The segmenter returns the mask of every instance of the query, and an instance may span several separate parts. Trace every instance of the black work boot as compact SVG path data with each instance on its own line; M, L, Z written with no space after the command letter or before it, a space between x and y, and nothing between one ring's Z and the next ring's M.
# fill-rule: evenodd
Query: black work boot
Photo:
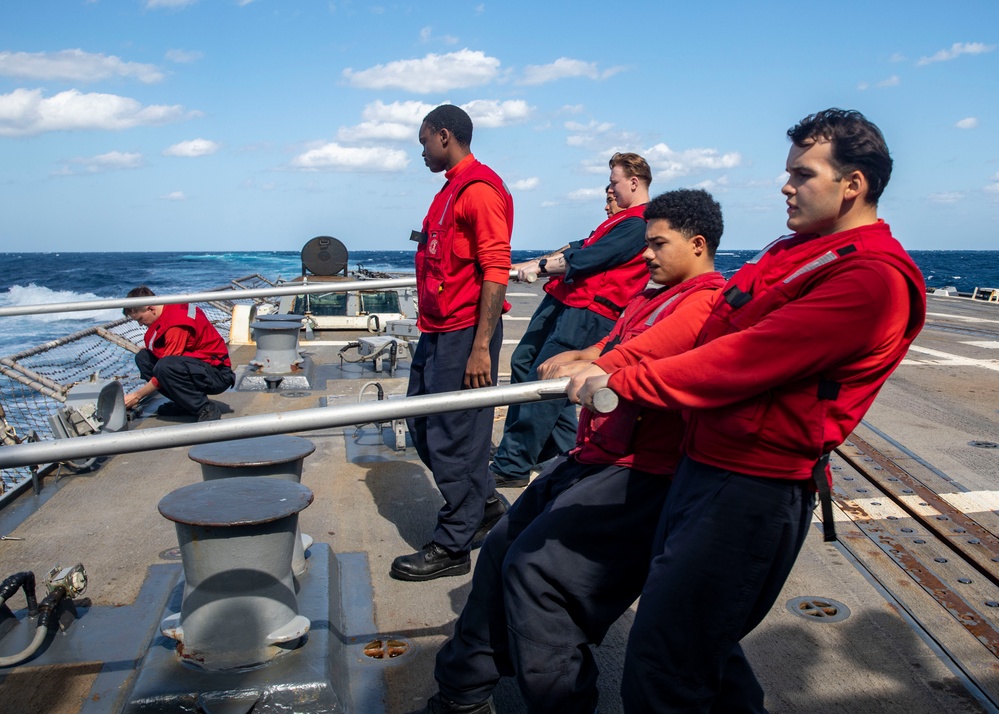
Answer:
M471 547L474 549L481 546L489 532L508 510L509 505L505 498L495 492L492 496L485 501L485 505L483 518L473 537Z
M413 554L397 557L392 563L390 574L393 578L408 581L423 581L442 577L463 575L469 573L471 568L469 553L453 554L432 540L419 551Z
M459 704L447 699L442 694L438 693L428 700L428 704L425 710L426 714L495 714L495 709L491 697L482 702L471 704Z

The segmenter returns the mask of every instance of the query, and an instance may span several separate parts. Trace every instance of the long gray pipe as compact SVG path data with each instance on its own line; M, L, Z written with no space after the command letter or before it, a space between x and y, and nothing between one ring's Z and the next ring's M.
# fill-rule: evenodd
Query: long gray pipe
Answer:
M277 434L314 430L453 411L564 398L569 378L533 382L420 396L232 418L210 422L178 425L0 447L0 469L80 459Z
M401 278L361 280L334 282L290 283L277 287L217 291L172 295L156 295L154 301L149 297L108 299L5 307L0 307L0 317L121 308L145 307L152 302L157 305L196 302L224 301L238 299L351 291L380 290L413 287L417 284L414 276Z

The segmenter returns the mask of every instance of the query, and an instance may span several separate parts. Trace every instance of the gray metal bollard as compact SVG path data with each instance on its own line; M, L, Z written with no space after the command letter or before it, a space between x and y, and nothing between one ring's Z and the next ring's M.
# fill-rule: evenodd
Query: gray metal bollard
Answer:
M255 355L249 364L258 368L261 374L283 374L291 372L299 366L303 360L298 350L298 338L302 325L300 321L286 321L261 321L253 322L250 327L254 334L257 346Z
M201 465L202 474L205 481L223 478L240 477L271 477L300 483L305 458L315 451L315 445L308 439L287 435L274 435L229 442L222 442L199 445L189 449L189 458ZM302 576L308 568L304 552L313 542L313 537L301 534L300 528L295 531L297 536L292 562L292 570L295 576Z
M298 514L314 500L312 492L301 484L273 478L239 477L200 482L176 490L161 499L159 513L176 524L185 577L184 595L180 613L165 618L160 625L163 634L178 641L177 650L183 660L209 670L223 670L265 663L287 652L309 631L310 621L299 614L291 564Z

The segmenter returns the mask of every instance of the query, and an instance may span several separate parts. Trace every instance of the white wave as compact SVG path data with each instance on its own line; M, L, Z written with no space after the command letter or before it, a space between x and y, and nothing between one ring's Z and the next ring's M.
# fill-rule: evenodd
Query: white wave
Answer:
M94 293L81 293L65 290L56 290L30 283L26 285L13 285L5 292L0 294L0 305L13 307L70 302L77 302L104 299ZM120 309L109 309L59 313L51 313L18 317L5 319L35 320L49 322L67 320L81 320L92 321L100 324L114 320L122 316Z

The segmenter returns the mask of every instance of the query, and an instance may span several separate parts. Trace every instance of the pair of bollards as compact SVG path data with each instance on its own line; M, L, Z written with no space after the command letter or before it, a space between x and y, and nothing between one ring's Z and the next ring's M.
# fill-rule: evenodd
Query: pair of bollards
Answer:
M200 464L204 481L175 490L159 502L159 512L176 525L185 580L181 611L162 620L161 633L177 641L180 659L210 670L224 670L263 664L295 648L311 627L309 620L298 613L296 579L306 573L305 551L313 540L300 534L297 514L313 501L312 491L300 483L304 459L316 450L311 441L295 436L271 436L196 446L189 451L190 458Z

